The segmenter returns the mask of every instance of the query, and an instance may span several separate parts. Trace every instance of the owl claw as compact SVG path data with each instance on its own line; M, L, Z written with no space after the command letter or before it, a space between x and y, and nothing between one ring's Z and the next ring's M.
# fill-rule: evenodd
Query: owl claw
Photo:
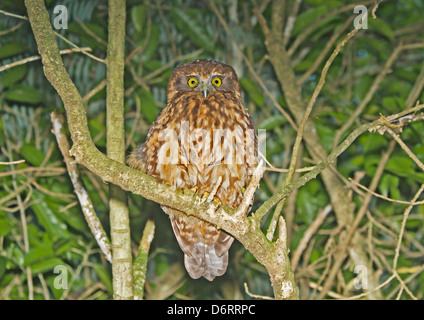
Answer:
M216 197L213 193L205 192L202 196L202 202L210 203L214 201L215 202L220 206L222 203L218 197Z
M217 193L218 189L222 182L222 178L223 177L219 176L217 181L214 186L211 192L207 198L207 200L206 198L207 203L211 203L214 199Z
M201 198L202 203L206 202L209 203L211 202L209 198L210 194L209 192L204 192Z
M213 201L217 203L217 206L218 208L221 207L222 203L220 199L216 197L215 198L214 196ZM212 202L211 200L210 202Z
M197 186L193 187L189 189L194 192L196 195L198 188Z

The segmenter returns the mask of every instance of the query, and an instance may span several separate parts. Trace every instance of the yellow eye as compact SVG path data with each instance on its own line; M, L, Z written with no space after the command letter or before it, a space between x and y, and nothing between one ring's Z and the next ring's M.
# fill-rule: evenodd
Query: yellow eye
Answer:
M222 80L218 77L217 77L213 79L212 82L214 86L218 87L222 85Z
M197 86L198 82L198 80L196 78L192 77L193 78L189 78L188 81L188 85L193 88L193 87Z

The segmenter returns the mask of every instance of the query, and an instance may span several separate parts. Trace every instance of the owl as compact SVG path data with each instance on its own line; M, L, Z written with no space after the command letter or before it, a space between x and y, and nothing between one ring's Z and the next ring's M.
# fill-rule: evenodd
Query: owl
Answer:
M229 207L236 208L242 200L244 191L250 181L253 170L257 164L257 138L252 119L243 105L240 85L236 74L231 66L212 60L195 60L178 66L173 71L167 87L167 105L160 113L149 131L145 143L134 150L129 157L129 165L174 188L194 190L204 197L211 194L215 200ZM234 238L213 224L169 207L162 206L163 211L169 215L173 230L180 247L184 253L184 262L187 272L192 278L197 279L203 276L210 281L226 272L228 261L228 252Z

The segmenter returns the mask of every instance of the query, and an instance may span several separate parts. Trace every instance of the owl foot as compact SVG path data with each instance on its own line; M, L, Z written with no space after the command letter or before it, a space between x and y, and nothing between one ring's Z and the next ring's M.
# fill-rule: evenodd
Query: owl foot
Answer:
M255 170L252 176L251 181L248 186L244 193L243 199L242 200L239 206L236 214L245 215L249 210L249 209L252 205L254 197L254 194L260 183L260 181L262 177L265 170L265 168L263 165L263 160L260 160L260 161Z
M204 192L201 198L201 202L204 203L210 203L214 201L215 202L219 205L218 206L219 208L222 204L222 203L219 198L213 195L213 193L205 192Z
M221 185L222 181L222 177L220 176L219 176L217 181L214 186L210 194L207 196L206 201L207 203L211 203L212 201L218 199L215 196L220 185ZM218 198L219 203L221 204L221 203Z
M221 200L217 197L216 196L212 197L210 196L213 194L210 194L207 192L206 191L202 198L203 202L210 203L215 202L217 204L216 207L219 208L222 204Z

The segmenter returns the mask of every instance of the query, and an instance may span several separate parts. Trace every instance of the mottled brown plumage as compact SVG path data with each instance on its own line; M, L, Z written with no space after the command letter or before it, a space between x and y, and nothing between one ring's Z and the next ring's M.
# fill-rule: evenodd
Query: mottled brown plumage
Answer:
M249 183L253 169L256 165L256 148L257 140L252 120L242 103L240 86L236 74L230 66L211 60L197 60L175 67L168 84L167 105L158 116L147 136L146 142L132 153L129 159L130 165L175 188L194 189L201 194L207 194L213 191L215 185L219 185L215 197L225 205L235 208L239 205L243 197L243 191ZM234 239L223 231L210 223L168 207L161 207L170 217L173 229L179 244L185 255L185 266L191 277L196 279L202 276L211 281L216 277L225 273L228 263L228 251Z

